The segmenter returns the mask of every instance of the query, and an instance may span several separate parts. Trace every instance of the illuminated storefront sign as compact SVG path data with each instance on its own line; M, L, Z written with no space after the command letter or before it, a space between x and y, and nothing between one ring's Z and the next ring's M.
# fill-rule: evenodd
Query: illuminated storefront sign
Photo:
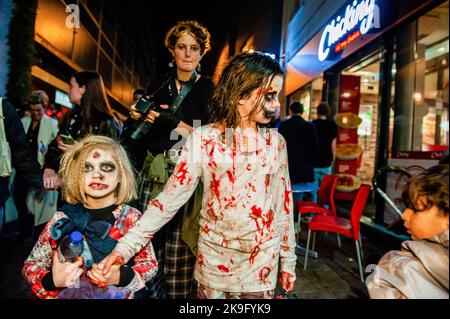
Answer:
M365 34L375 26L375 14L379 14L376 10L375 0L367 0L359 1L355 0L352 4L347 6L343 17L339 16L332 20L325 28L321 36L318 51L318 58L321 62L327 59L333 45L337 43L335 47L335 53L340 51L360 36ZM359 30L349 33L358 26L359 26Z

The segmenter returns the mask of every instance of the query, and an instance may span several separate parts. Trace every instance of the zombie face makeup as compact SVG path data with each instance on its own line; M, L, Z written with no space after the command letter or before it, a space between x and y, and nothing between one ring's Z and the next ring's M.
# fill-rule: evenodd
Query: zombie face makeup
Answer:
M281 91L283 83L283 77L280 75L276 75L265 89L258 89L253 91L251 95L248 98L239 100L239 111L243 120L248 120L250 124L254 123L267 124L279 113L280 105L278 98L279 94ZM259 105L257 111L252 114L250 119L249 117L257 102Z
M115 194L116 189L119 183L119 169L118 164L113 157L112 151L98 148L96 148L88 153L85 163L84 170L84 184L87 201L88 206L92 208L99 207L105 207L112 204L116 201Z

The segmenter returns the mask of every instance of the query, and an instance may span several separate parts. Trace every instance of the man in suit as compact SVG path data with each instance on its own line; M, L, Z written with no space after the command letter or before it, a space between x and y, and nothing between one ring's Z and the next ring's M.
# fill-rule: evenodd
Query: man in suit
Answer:
M38 195L35 191L30 189L30 183L18 175L15 180L14 193L14 201L18 212L20 231L20 237L25 238L31 234L32 226L36 226L45 225L46 223L56 211L57 199L57 191L42 191ZM58 122L45 114L45 108L48 103L48 95L43 91L33 91L30 96L29 109L31 116L25 116L21 119L25 132L27 136L27 140L32 150L33 156L39 163L42 170L48 145L56 136L58 132ZM28 213L30 210L34 216L34 222L30 221L33 219ZM34 233L40 234L40 228L34 231Z
M291 117L280 125L279 133L283 135L286 141L288 154L289 170L292 187L294 191L294 200L302 200L306 189L313 195L313 201L317 200L317 186L315 182L314 173L314 162L319 151L319 144L316 130L313 124L304 120L302 116L304 109L302 103L295 101L290 106ZM302 190L300 193L296 193L295 190Z

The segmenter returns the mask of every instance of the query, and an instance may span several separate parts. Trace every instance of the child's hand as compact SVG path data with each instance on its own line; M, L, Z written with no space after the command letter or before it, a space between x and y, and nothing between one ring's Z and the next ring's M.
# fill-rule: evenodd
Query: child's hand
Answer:
M87 272L87 276L95 283L102 283L108 285L118 285L120 281L120 269L121 265L116 264L112 265L109 271L105 274L103 274L104 268L104 264L94 264L92 268L92 269Z
M289 292L293 290L294 286L294 281L292 281L293 275L290 274L284 271L282 271L280 281L282 287L285 292Z
M60 262L57 250L55 250L53 254L52 269L52 275L54 284L58 288L63 288L67 287L74 286L77 280L83 273L83 269L81 268L83 264L82 258L78 257L76 262L73 263L67 262L62 263Z
M115 264L121 265L125 264L124 260L120 253L116 251L114 251L110 254L104 259L102 261L100 264L103 265L103 275L104 275L109 272L112 265Z

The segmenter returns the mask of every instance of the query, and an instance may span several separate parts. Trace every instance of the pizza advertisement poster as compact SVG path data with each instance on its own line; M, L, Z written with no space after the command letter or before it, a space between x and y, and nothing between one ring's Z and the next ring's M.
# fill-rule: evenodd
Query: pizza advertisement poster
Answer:
M348 129L338 128L337 144L345 144L350 143L357 144L358 142L358 137L357 130L352 129L354 130Z
M336 160L335 165L335 173L338 174L349 174L356 175L357 170L359 166L358 165L358 161L357 159L349 161L350 160Z
M339 105L338 112L335 116L334 119L338 127L338 133L336 151L335 173L339 178L338 185L336 188L336 199L339 200L349 201L353 200L361 183L360 178L356 176L358 168L361 162L361 156L362 150L358 143L358 128L363 120L359 117L360 105L360 87L361 79L359 76L347 75L341 75L340 89L339 94Z

